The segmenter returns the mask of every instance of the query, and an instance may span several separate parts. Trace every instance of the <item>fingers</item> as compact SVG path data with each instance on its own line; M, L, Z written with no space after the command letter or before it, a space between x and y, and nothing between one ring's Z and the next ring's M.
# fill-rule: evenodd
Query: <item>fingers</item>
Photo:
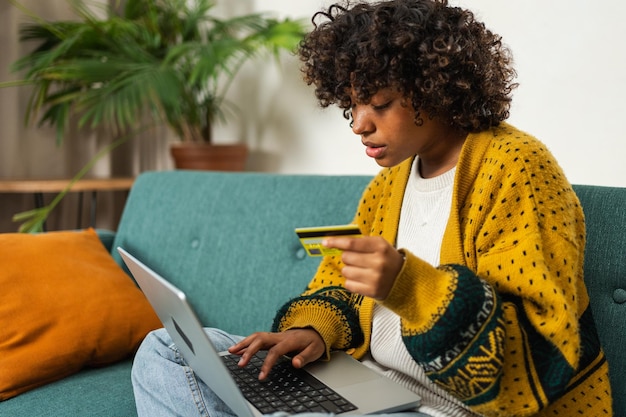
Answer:
M339 249L343 251L365 252L369 251L368 249L371 245L372 239L360 237L327 237L322 241L322 245L326 247Z
M255 333L245 338L239 342L228 348L229 353L238 355L242 355L247 352L251 345L255 344L255 342L258 338L260 333Z
M243 340L232 346L228 349L229 353L237 355L241 357L238 363L239 366L244 367L248 364L253 356L259 351L268 349L272 347L274 343L272 333L262 332L257 332L243 339Z
M338 249L343 251L342 256L342 261L348 265L356 265L365 267L370 266L375 266L380 263L382 259L392 254L397 254L397 249L381 237L361 237L357 238L343 237L330 237L324 239L322 243L326 247Z
M389 294L397 276L401 269L404 262L403 256L394 247L381 237L364 237L358 238L336 237L329 237L324 240L323 244L328 247L339 249L343 251L341 258L344 265L341 272L345 279L345 286L348 291L381 300L386 298Z
M317 337L313 340L310 340L305 348L299 353L292 357L292 365L296 368L301 368L308 364L317 360L325 353L325 345L323 341L317 332L313 331Z
M264 379L282 356L288 355L292 355L292 365L297 368L300 368L311 362L313 362L321 357L325 351L325 345L320 335L314 329L293 329L278 334L280 342L273 346L269 349L263 365L260 370L259 379Z
M267 350L267 354L259 374L259 379L265 379L279 359L283 356L289 354L294 354L292 361L294 367L301 367L309 363L318 359L325 351L325 345L320 335L314 329L295 329L279 333L266 333L260 332L252 334L228 349L230 353L234 354L241 355L239 366L246 366L254 355L260 350Z

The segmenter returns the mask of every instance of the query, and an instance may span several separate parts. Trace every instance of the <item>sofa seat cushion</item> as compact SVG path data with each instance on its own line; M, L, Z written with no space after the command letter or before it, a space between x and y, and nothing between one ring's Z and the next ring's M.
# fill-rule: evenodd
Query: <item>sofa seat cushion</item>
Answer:
M85 367L100 367L123 359L132 354L149 331L162 325L144 296L127 274L115 263L100 241L95 231L90 230L55 232L35 235L19 234L0 234L0 296L0 400L4 400L34 388L75 373Z
M128 359L103 368L89 368L54 383L40 387L0 403L0 415L15 417L75 417L79 416L100 417L136 417L136 412L131 383L131 372L132 360Z

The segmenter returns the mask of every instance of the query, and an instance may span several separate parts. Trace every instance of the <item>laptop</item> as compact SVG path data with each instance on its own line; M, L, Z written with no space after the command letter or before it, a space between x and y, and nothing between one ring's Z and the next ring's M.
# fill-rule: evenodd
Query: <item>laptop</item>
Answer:
M117 250L157 314L185 360L199 378L228 405L238 417L261 416L273 411L259 405L254 391L261 387L260 391L268 391L276 382L272 379L275 373L287 372L289 376L280 380L292 379L291 372L302 373L305 381L298 384L314 384L313 388L274 389L272 395L288 395L286 402L293 406L288 412L326 411L337 414L346 413L359 415L407 410L419 406L420 396L381 375L343 352L332 352L330 361L318 361L299 369L294 369L285 357L286 370L274 367L265 381L258 381L258 369L251 378L238 375L245 370L237 366L238 357L225 352L217 352L204 330L184 293L119 246ZM241 382L246 379L257 388L245 388Z

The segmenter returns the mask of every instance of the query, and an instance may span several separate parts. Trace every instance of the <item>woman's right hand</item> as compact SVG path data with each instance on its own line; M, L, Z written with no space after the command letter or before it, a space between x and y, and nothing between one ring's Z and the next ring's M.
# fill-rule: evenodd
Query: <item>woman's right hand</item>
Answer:
M247 365L252 357L260 350L268 350L267 355L259 373L259 379L262 380L266 378L272 368L281 356L289 354L292 358L292 365L296 368L301 368L307 364L318 359L325 353L326 349L325 343L317 331L311 328L304 328L302 329L293 329L282 332L273 333L269 332L260 332L254 333L228 349L229 353L242 356L238 365L242 367Z

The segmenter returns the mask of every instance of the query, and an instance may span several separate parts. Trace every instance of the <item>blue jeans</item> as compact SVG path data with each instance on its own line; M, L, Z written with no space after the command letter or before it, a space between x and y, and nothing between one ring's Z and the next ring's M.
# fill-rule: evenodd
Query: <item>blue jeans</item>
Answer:
M202 381L198 379L177 350L168 334L163 328L149 334L142 344L135 357L132 372L132 380L137 409L139 417L171 416L235 417L232 412ZM216 329L205 329L208 335L218 351L224 350L243 338L239 336L233 336ZM428 417L427 415L417 412L394 413L392 417ZM303 417L319 417L328 415L316 413L306 413L297 415ZM272 417L282 417L288 415L284 413L275 413Z

